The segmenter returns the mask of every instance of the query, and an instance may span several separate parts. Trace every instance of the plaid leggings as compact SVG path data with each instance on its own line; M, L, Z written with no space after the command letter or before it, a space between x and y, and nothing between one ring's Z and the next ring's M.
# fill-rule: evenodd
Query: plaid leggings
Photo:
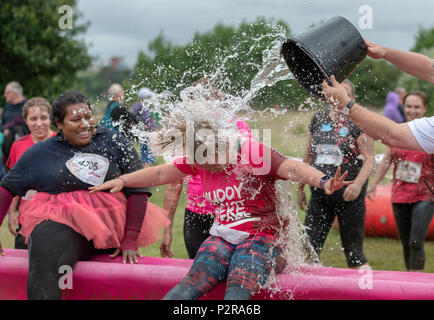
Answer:
M227 285L225 295L225 300L248 300L267 280L273 268L277 274L283 271L285 265L285 261L281 255L282 251L281 247L273 246L273 239L262 236L254 236L237 245L232 244L219 237L211 236L203 242L186 277L176 286L165 295L164 300L195 300L215 287L217 283L227 278Z

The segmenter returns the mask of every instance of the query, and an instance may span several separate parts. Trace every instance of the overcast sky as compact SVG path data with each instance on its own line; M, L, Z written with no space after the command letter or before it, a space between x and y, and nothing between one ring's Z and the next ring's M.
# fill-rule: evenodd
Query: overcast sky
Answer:
M161 33L174 44L185 44L191 40L195 32L208 32L218 23L237 27L242 21L253 22L259 16L276 21L280 19L286 22L294 35L304 32L310 25L337 15L343 16L353 23L365 38L381 44L403 50L409 50L414 44L414 38L420 26L427 28L434 27L434 0L378 0L374 1L344 0L222 0L215 1L207 0L78 0L78 7L83 15L83 19L90 22L90 26L84 38L90 46L90 54L98 57L103 64L113 56L121 56L128 65L134 65L139 50L147 51L148 44ZM359 13L359 8L365 5L370 6L372 10L373 24L372 29L361 29L359 22L364 13Z

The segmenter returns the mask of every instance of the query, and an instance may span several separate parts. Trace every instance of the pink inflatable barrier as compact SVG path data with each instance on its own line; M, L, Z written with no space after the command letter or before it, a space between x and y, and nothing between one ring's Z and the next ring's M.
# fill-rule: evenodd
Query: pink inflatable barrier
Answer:
M362 271L347 269L319 267L305 267L300 270L289 271L278 276L277 281L272 290L262 290L252 299L291 299L304 300L309 299L332 300L374 300L378 299L397 300L417 299L422 300L434 299L434 274L367 270ZM160 299L185 276L193 260L147 257L140 258L140 264L122 264L120 257L113 259L107 256L99 256L90 261L78 262L73 271L73 288L63 290L63 299L75 300L136 299L155 300ZM6 256L0 258L0 299L26 299L26 281L28 268L27 251L5 249ZM213 290L201 299L223 300L225 286L222 282Z

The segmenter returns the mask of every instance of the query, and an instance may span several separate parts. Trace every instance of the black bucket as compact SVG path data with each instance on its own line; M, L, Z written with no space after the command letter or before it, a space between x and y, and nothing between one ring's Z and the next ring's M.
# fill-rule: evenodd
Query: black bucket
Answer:
M362 37L356 28L346 19L340 16L336 16L310 29L296 38L290 37L282 46L282 53L287 64L292 73L299 83L314 96L319 98L323 98L322 92L322 84L325 79L330 83L330 76L333 74L338 82L342 82L363 60L367 54L367 47Z

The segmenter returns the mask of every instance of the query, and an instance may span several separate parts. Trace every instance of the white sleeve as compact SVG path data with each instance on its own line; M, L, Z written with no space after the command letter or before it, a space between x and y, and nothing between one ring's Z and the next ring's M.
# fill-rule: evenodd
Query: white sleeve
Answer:
M408 122L409 127L414 136L416 140L424 151L428 154L434 154L434 116L430 117L426 117Z

